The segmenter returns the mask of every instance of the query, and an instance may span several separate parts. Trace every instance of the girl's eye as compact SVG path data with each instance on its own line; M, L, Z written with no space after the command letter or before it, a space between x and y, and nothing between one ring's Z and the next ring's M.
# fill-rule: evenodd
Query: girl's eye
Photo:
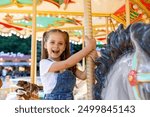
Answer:
M54 44L54 41L51 41L50 44Z
M63 45L63 43L59 43L59 45Z

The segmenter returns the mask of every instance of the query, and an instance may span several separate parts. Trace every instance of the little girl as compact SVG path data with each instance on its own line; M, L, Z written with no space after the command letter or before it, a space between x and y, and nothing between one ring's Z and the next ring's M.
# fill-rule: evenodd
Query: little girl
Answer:
M85 72L82 72L76 68L76 63L78 63L84 57L90 53L91 51L95 49L96 45L95 39L86 39L87 43L87 46L75 54L71 56L70 57L69 40L69 36L67 32L64 32L58 29L53 29L49 31L48 31L43 34L43 42L42 53L43 51L42 59L40 62L40 75L43 87L44 93L44 99L49 100L73 100L73 89L75 85L76 81L76 77L81 79L85 79L87 77L86 76Z

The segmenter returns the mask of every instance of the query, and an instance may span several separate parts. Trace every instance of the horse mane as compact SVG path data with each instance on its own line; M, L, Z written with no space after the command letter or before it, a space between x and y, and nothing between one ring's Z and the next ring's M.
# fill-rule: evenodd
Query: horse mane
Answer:
M137 45L135 44L140 45L140 46L150 57L150 50L149 52L150 46L150 30L147 29L150 27L150 25L149 25L142 23L137 23L130 25L129 25L125 30L122 24L120 24L116 31L111 32L108 36L107 39L107 43L100 51L101 55L100 57L96 59L96 64L97 68L95 70L95 77L97 82L96 83L94 87L94 98L97 99L101 99L101 93L104 86L104 84L107 78L107 75L111 69L111 67L115 64L118 59L127 54L132 53L136 51L134 46ZM134 41L133 39L134 37ZM135 43L136 41L136 44Z

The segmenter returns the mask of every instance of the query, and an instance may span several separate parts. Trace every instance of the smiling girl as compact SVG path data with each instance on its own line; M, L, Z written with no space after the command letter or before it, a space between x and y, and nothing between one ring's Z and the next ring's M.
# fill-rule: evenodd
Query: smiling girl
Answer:
M75 85L76 81L76 77L84 80L86 77L86 73L81 71L76 68L76 64L84 57L88 55L91 51L95 49L96 45L95 39L88 39L86 36L87 46L75 54L71 56L70 57L69 40L69 36L67 32L62 31L58 29L53 29L49 31L48 31L43 34L43 46L42 50L43 54L42 59L40 62L40 75L44 91L44 99L49 100L70 100L74 99L73 94L73 89Z

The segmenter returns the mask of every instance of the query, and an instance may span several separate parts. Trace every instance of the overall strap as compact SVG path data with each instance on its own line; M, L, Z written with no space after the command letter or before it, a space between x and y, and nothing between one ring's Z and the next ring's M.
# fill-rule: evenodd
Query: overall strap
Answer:
M47 60L52 61L50 58L47 58Z

